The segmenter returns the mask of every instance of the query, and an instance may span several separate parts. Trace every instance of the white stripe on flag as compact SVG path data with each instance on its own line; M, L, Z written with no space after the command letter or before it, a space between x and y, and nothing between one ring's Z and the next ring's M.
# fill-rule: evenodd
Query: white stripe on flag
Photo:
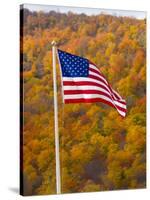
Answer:
M81 99L82 98L87 99L100 98L105 100L113 104L114 106L114 102L109 98L103 95L95 94L75 94L73 95L65 95L64 98L67 99Z
M71 81L75 83L78 82L83 82L87 81L93 83L97 83L102 85L107 88L110 93L111 93L110 89L109 89L108 85L107 85L104 83L98 80L92 78L84 77L63 77L63 81Z
M113 100L114 104L125 109L126 109L126 105L114 100L114 102Z
M68 90L94 90L103 92L111 96L109 92L106 90L100 87L96 86L63 86L65 91Z

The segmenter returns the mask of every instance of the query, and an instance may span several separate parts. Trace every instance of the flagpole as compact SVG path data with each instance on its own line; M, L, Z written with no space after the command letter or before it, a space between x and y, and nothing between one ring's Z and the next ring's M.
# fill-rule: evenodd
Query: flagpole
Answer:
M56 71L56 42L54 41L52 41L52 50L53 66L53 82L54 98L54 118L55 134L55 151L56 167L56 192L57 194L61 194L61 187L60 170L60 162L59 145L59 140L58 123L58 111L57 94L57 88Z

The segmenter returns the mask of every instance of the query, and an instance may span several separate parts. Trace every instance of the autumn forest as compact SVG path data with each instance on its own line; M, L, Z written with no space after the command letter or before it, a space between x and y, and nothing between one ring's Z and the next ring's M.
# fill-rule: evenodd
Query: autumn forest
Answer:
M23 125L21 134L22 142L22 164L21 171L23 179L23 195L52 194L56 193L55 183L56 179L55 172L55 153L54 130L53 86L51 40L57 41L58 47L63 50L73 54L85 57L94 62L104 75L112 86L127 102L127 116L123 119L114 108L102 103L85 104L81 103L77 104L63 104L62 99L61 80L59 67L57 62L57 76L58 98L60 148L62 193L101 191L144 188L146 187L146 19L138 19L131 17L119 17L106 14L93 15L89 16L85 14L76 14L71 12L65 13L61 13L53 11L47 12L37 12L22 8L21 13L21 75L21 84L23 84L22 96L23 104L23 113L21 113L23 121Z

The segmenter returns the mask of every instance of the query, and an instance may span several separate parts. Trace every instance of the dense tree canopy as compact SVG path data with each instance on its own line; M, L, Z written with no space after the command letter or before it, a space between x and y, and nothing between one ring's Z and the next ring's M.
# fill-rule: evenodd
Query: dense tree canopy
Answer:
M61 49L87 58L94 62L106 77L113 87L126 99L128 111L125 119L121 118L115 109L101 103L87 104L73 104L63 105L61 93L60 74L59 67L57 66L58 93L59 111L59 125L61 160L61 173L62 193L75 192L84 192L120 189L141 188L145 187L146 181L146 93L146 33L146 21L128 17L119 17L102 14L94 16L88 16L84 14L75 14L71 12L65 14L52 11L48 13L40 12L32 12L26 9L22 12L24 18L21 52L23 59L21 64L23 69L22 73L24 82L24 107L23 150L24 154L23 167L25 194L51 194L55 193L55 159L53 105L52 61L51 48L51 41L56 40Z

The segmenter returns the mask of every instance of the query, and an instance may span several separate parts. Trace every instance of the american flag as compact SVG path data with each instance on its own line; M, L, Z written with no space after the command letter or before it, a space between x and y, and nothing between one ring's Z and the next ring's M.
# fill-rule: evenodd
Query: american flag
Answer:
M89 61L88 59L65 52L59 49L58 50L58 56L62 74L62 83L63 95L64 103L88 103L101 102L106 104L117 109L118 113L123 117L125 117L127 109L126 106L126 101L114 90L112 88L98 68L97 69L96 65Z

